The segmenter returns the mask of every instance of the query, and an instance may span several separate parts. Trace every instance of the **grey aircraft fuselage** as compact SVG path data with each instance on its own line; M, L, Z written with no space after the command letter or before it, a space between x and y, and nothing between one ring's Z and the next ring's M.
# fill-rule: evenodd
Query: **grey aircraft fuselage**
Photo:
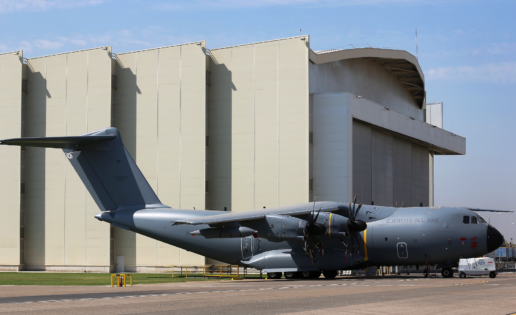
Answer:
M102 212L95 215L97 219L111 224L222 262L255 268L268 272L327 271L334 275L336 270L354 269L369 266L438 264L450 268L462 258L480 257L498 248L504 241L502 235L469 208L420 207L410 208L398 208L369 205L359 206L335 202L318 202L239 212L173 209L162 204L123 144L120 132L115 128L111 127L79 136L35 138L24 138L1 140L0 144L62 149Z
M294 234L302 219L293 217L274 215L274 208L261 210L266 214L271 214L265 218L269 223L273 219L280 220L282 229L268 225L260 228L247 221L244 225L257 228L259 238L251 236L243 238L215 238L209 239L189 234L194 230L211 228L207 225L173 225L173 223L198 217L229 214L223 211L157 209L141 210L120 210L95 214L97 219L125 227L135 232L183 249L230 264L252 267L269 271L338 270L352 269L362 267L384 265L414 265L433 264L450 265L462 258L480 257L493 250L488 243L488 231L494 235L498 231L477 219L478 224L464 224L464 217L480 218L475 212L460 208L428 207L398 208L375 206L363 206L357 218L367 223L367 229L360 233L359 252L352 258L350 251L346 252L346 237L332 236L332 218L336 213L321 212L317 222L324 224L327 228L326 233L318 238L324 246L324 251L318 251L316 262L306 255L303 243L298 241L285 241L280 237L274 237L294 226ZM350 205L332 202L316 202L315 209L322 207L322 211L338 208L346 215ZM293 209L312 209L313 203L290 206ZM491 238L499 243L499 237ZM500 244L490 245L497 248Z

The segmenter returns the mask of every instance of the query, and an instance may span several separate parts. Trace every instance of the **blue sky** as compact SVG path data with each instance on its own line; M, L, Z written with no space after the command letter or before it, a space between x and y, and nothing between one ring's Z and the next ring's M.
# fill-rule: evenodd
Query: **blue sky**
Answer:
M24 49L25 58L107 45L112 45L115 53L202 40L207 40L208 48L214 48L299 35L300 31L311 36L311 48L315 50L371 46L403 49L415 54L415 41L414 30L418 28L419 60L426 77L427 102L444 101L444 128L467 138L467 156L445 156L436 158L435 205L484 207L515 210L516 190L516 103L514 94L516 89L516 1L369 0L355 1L319 0L295 0L135 1L83 0L75 1L53 0L0 0L0 52ZM516 224L516 215L493 215L493 220L516 239Z

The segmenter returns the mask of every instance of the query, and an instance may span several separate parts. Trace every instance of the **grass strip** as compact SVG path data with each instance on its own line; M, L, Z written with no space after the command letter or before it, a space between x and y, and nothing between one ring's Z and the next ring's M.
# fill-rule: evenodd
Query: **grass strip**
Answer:
M0 285L37 285L60 286L94 286L111 285L110 278L111 274L101 273L60 273L38 272L0 272ZM191 274L187 277L176 274L172 277L170 273L161 273L157 274L143 273L133 273L133 284L148 284L169 283L195 281L229 280L232 278L223 277L222 279L213 277L206 278L202 278L202 274ZM259 275L248 275L247 278L259 278ZM129 277L126 282L129 286Z

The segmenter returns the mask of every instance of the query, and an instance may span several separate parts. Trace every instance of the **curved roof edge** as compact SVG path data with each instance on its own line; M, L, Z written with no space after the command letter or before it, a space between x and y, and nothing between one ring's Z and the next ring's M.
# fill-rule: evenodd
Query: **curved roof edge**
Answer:
M317 52L310 50L309 60L315 64L322 64L341 60L361 58L370 59L386 68L390 72L403 84L422 109L424 106L426 93L424 88L425 80L423 72L415 56L403 50L398 50L371 48L359 48L357 49L334 50Z

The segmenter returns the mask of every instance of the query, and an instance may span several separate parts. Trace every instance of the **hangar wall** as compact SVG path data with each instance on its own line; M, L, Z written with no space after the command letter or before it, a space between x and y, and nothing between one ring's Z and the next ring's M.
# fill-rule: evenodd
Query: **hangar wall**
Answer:
M424 122L424 112L407 90L390 72L381 65L371 60L363 58L357 58L319 64L310 63L310 93L329 93L348 92L359 95L390 108L396 111Z
M407 207L424 205L428 207L430 198L429 179L429 150L405 140L383 132L368 125L355 120L353 124L353 194L358 194L358 202L371 205L374 200L374 205Z
M311 95L311 109L313 140L311 147L311 178L313 178L313 190L311 194L317 196L317 200L327 200L343 202L350 202L355 194L358 194L357 202L385 206L423 206L433 205L433 150L451 150L459 153L465 146L465 139L433 126L417 121L412 126L403 120L414 122L411 118L395 112L364 98L359 99L352 93L325 93ZM409 133L413 137L406 137L395 130L401 124L412 129ZM430 132L435 134L430 138L425 138Z
M114 100L114 126L120 130L127 149L162 202L172 208L193 209L205 209L205 144L206 128L205 123L206 53L205 42L192 43L134 52L118 54L115 61L116 93ZM204 257L192 253L126 230L115 228L115 256L124 256L126 271L144 271L149 268L154 270L156 266L177 265L204 265Z
M314 195L319 201L326 201L349 202L353 192L352 179L354 164L352 152L353 148L352 128L351 121L352 119L349 104L349 99L346 94L314 94L312 97L313 145L311 145L311 151L312 158L310 168L312 169L313 189L311 193L311 199Z
M26 147L25 228L25 262L27 270L56 270L67 269L109 271L110 259L109 226L97 221L93 216L99 209L85 188L75 171L68 162L61 150ZM100 129L110 124L111 47L27 59L27 76L28 80L26 137L77 135Z
M207 198L207 207L211 209L240 211L305 202L310 198L308 194L309 172L308 163L309 149L309 95L308 90L309 36L291 38L210 50L212 85L209 90L208 107L210 145L208 151L208 179L210 183L210 191Z
M0 265L3 270L17 271L20 264L23 264L23 252L20 252L20 244L23 249L23 235L19 235L23 232L21 216L21 151L20 147L0 146L0 155L2 159L0 166L1 179L0 184L0 199L2 203L2 218L0 222ZM23 51L0 54L0 133L3 138L17 138L22 136L22 83Z

